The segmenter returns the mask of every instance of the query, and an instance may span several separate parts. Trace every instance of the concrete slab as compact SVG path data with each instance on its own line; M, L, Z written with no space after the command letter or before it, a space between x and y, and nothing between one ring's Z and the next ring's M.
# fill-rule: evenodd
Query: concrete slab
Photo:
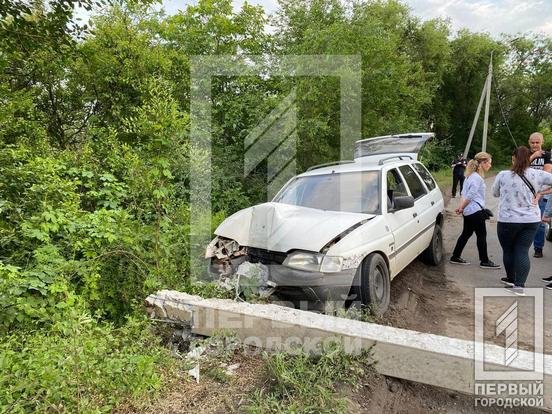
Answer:
M474 342L330 316L269 304L240 303L229 300L207 299L174 291L163 290L146 298L146 305L152 317L175 319L191 324L193 333L209 336L223 329L232 330L243 343L265 349L295 351L298 346L309 352L316 352L321 343L332 340L340 341L347 352L358 353L370 347L376 363L375 368L381 374L427 384L465 393L473 394L475 390L475 361ZM533 371L534 353L520 349L517 359L507 368L504 364L506 351L503 347L485 344L485 370L520 370ZM540 372L543 380L537 384L544 383L544 390L552 390L552 356L544 355L544 372ZM552 396L544 394L544 406L552 410Z

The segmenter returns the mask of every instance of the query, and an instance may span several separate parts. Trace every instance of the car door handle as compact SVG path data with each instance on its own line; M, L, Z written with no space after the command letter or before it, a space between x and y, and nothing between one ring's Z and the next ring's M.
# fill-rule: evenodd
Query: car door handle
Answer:
M417 213L413 213L413 217L416 218L418 214Z

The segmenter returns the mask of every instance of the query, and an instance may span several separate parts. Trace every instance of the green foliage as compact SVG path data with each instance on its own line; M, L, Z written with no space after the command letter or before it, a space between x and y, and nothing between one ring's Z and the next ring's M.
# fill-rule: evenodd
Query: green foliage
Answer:
M506 162L512 144L507 124L518 144L525 143L530 132L543 130L549 148L552 120L551 39L540 36L493 39L487 35L462 31L451 39L449 24L441 20L419 21L403 3L393 0L347 3L331 0L284 0L276 14L268 17L262 8L245 3L235 10L230 0L202 0L169 17L151 8L151 0L105 2L84 0L13 1L0 2L0 175L0 330L3 366L14 365L17 387L0 382L1 405L19 411L105 411L137 390L155 388L159 381L151 375L157 347L138 335L127 318L142 311L142 299L156 289L171 288L207 296L228 297L216 284L190 281L191 270L204 271L204 259L190 256L190 186L197 177L190 168L192 159L212 164L212 211L202 212L196 219L216 225L233 212L267 199L268 164L262 161L247 177L243 172L246 136L292 91L296 94L297 170L340 157L340 87L338 77L270 77L270 58L263 76L219 76L211 78L211 153L190 144L190 55L360 55L362 90L357 91L362 105L362 136L433 129L437 139L428 145L421 159L432 169L448 168L453 154L464 148L492 51L494 58L495 85L491 105L489 149L497 162ZM288 360L281 356L270 363L282 386L265 398L267 410L284 407L280 401L290 388L307 407L309 397L283 363L304 371L314 362L305 356ZM76 344L95 371L81 384L92 393L74 394L76 381L71 369L57 366L62 354L75 355L69 345ZM101 10L86 27L72 18L76 2L87 9L97 5ZM112 375L125 363L144 376L130 376L129 383ZM334 394L325 390L311 400L324 406ZM325 356L312 366L325 375ZM478 150L481 127L477 128L473 152ZM294 399L284 398L288 407L294 407ZM303 381L320 381L307 375ZM120 351L108 356L110 347ZM134 338L142 348L132 346Z
M437 114L436 119L435 131L439 137L448 138L456 153L463 150L466 143L485 81L491 56L493 56L493 66L496 73L504 65L506 51L503 44L491 38L488 34L472 33L466 30L461 30L455 39L450 42L451 51L449 69L444 73L442 85L439 89L434 110ZM493 107L490 114L489 123L489 143L499 139L503 143L508 137L494 134L494 129L492 125L498 124L501 115L499 109ZM471 156L480 151L483 122L480 118L476 129L473 143L469 155Z
M278 353L267 356L267 364L273 387L267 392L261 389L255 392L246 408L248 413L347 413L347 402L345 398L339 396L336 391L336 386L340 384L354 385L369 366L370 360L368 351L356 356L344 352L342 345L332 342L324 345L319 356L311 356L299 350L294 356L286 353Z
M452 160L456 157L457 153L456 154L449 140L445 138L440 140L432 139L426 142L419 155L420 161L429 169L433 171L437 171L444 166L449 166Z
M172 369L173 364L168 357L168 352L159 346L154 336L149 332L147 323L139 319L128 319L121 328L101 323L85 314L71 311L66 318L58 320L50 330L6 335L0 341L0 411L16 413L33 412L87 413L98 412L111 412L115 406L128 399L150 398L159 390L163 378L161 372Z

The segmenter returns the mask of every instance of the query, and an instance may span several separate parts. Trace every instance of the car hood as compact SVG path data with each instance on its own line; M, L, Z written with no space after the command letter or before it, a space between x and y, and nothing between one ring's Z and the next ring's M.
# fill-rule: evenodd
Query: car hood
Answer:
M241 246L255 247L273 251L286 252L296 249L312 251L319 251L329 242L342 233L361 222L373 218L375 215L369 214L328 211L280 203L269 202L241 210L224 220L215 231L216 235L236 240Z

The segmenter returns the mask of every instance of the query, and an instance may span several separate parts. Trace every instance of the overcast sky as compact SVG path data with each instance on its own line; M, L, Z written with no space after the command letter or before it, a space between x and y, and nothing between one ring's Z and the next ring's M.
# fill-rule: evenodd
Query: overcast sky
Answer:
M412 10L413 14L423 19L428 19L436 17L449 18L454 32L461 28L467 28L472 31L487 32L496 37L502 33L512 34L530 32L540 32L552 37L552 0L403 0ZM165 10L171 15L189 4L195 3L195 0L163 0ZM259 4L263 6L268 14L273 12L277 6L276 0L247 0L253 4ZM239 8L244 0L234 0L234 6Z

